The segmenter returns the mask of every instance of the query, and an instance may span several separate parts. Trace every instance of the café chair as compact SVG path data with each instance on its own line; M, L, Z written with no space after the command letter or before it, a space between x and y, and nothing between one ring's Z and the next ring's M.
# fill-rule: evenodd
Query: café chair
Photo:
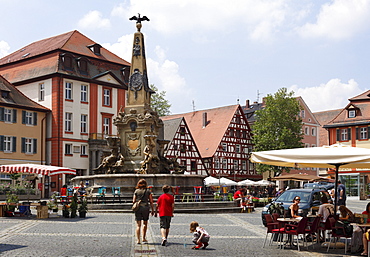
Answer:
M320 241L320 234L317 232L320 230L318 230L321 218L321 217L316 216L313 222L308 224L309 229L306 228L306 233L307 235L311 235L312 241L312 245L314 249L314 234L316 237L316 243ZM307 247L308 249L308 246Z
M265 214L264 217L265 217L267 230L266 235L264 242L263 247L265 247L265 244L267 240L268 234L271 234L270 246L274 235L275 233L276 235L276 231L274 234L273 229L277 229L279 224L278 222L274 222L272 218L271 214Z
M121 198L120 200L121 194L120 187L112 187L113 203L115 200L116 196L118 196L119 202L120 204L121 202Z
M99 203L100 198L101 199L103 204L105 203L105 197L106 191L106 187L99 187L98 190L98 192L96 196L97 203Z
M308 219L307 217L303 217L298 223L297 225L293 224L285 224L284 231L285 229L285 233L292 236L292 241L294 237L293 236L295 235L297 239L297 243L298 251L300 251L299 242L299 235L303 235L303 239L305 243L306 242L305 238L307 223L308 223Z
M341 238L345 238L345 253L344 251L345 255L347 251L347 239L351 238L353 236L351 235L346 235L345 231L343 227L335 227L336 219L332 217L329 217L329 219L331 226L332 230L331 231L331 236L330 240L328 244L327 252L329 251L332 240L333 238L335 241L334 248L336 248L336 244L339 239Z

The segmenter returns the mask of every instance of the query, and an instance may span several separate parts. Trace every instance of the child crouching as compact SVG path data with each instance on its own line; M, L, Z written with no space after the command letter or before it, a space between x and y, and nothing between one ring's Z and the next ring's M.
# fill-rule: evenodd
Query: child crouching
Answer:
M193 233L193 238L192 242L197 245L193 247L191 248L193 249L207 249L205 248L209 245L208 241L209 243L210 236L205 229L199 226L198 222L193 221L193 222L190 223L190 232Z

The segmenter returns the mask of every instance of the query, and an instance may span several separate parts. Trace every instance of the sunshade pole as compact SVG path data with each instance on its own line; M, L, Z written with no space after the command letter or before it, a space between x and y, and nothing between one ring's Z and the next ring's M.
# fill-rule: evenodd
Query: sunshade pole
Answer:
M335 190L334 205L335 215L337 215L337 193L338 181L339 179L338 180L339 166L340 168L341 164L335 164Z

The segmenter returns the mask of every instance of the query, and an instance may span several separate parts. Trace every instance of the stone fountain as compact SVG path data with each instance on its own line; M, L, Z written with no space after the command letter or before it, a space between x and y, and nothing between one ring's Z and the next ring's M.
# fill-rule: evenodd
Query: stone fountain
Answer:
M111 151L110 155L104 158L99 166L93 170L94 175L84 176L78 176L72 179L73 186L79 186L81 181L85 183L88 182L88 186L97 190L100 187L106 187L108 195L111 187L121 187L121 192L128 194L133 192L139 179L144 178L152 188L153 193L157 194L161 194L161 187L165 184L172 186L180 186L180 192L193 192L193 185L202 185L204 176L200 175L190 175L184 174L185 170L178 163L176 159L167 159L164 155L165 146L169 143L163 137L163 123L156 112L152 109L150 104L151 94L156 93L149 86L148 82L144 41L144 36L140 31L142 26L141 21L150 21L146 16L140 17L140 13L138 16L134 16L129 20L136 20L136 26L137 30L134 35L132 56L129 83L126 97L127 101L123 113L122 109L114 119L113 124L117 126L118 136L106 138Z

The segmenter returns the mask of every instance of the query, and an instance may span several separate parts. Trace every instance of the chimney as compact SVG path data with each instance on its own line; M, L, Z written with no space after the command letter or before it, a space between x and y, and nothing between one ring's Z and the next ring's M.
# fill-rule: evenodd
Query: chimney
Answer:
M204 112L202 117L203 119L203 128L205 128L207 124L207 112Z
M246 100L246 104L245 102L246 106L246 108L249 109L250 107L250 105L249 100Z

